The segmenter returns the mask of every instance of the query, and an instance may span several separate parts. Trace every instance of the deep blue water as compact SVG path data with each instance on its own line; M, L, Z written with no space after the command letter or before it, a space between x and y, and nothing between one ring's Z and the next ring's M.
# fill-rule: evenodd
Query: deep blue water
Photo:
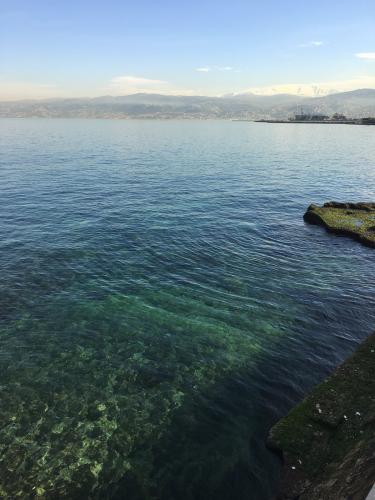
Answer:
M279 468L278 459L265 448L264 440L269 427L355 348L375 328L375 253L349 239L332 235L318 227L305 225L301 217L310 202L375 200L375 127L263 124L239 122L0 119L0 497L109 498L180 500L267 500L272 495Z

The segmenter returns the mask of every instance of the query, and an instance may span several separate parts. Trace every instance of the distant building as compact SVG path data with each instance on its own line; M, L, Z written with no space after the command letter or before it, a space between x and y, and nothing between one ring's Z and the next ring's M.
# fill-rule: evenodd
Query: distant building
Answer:
M291 119L291 121L299 121L297 122L304 121L319 121L319 122L328 120L329 116L321 114L306 114L302 112L301 114L295 114L294 118Z
M360 119L360 123L363 125L375 125L375 117L366 117L368 118L364 118Z
M331 120L336 121L347 121L347 117L344 114L336 113L333 116L332 114Z

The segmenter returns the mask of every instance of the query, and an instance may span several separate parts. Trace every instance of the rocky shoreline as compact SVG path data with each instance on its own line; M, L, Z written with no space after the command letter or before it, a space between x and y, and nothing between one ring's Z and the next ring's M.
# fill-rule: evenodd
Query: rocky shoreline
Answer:
M310 205L304 215L304 220L311 224L320 225L324 227L329 231L333 233L349 236L367 246L375 248L375 203L349 203L329 202L320 207L314 204Z
M358 349L353 355L338 368L331 376L318 386L298 405L272 428L267 443L268 447L282 456L283 466L279 491L276 500L364 500L375 483L375 332Z
M293 409L270 430L267 446L281 456L283 463L279 491L274 500L365 500L375 482L375 332L363 342L352 356L336 369L334 373L311 391L305 399ZM314 224L322 225L332 232L349 236L371 247L375 247L375 203L346 203L328 202L321 207L311 204L304 216L305 221Z

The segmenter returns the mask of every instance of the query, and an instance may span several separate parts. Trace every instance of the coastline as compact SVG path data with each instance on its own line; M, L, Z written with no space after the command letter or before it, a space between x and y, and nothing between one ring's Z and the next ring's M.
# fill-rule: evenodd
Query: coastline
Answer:
M321 208L316 204L311 204L304 215L304 220L310 224L324 226L329 232L350 237L369 247L375 248L375 203L341 203L332 201L324 204Z
M301 500L341 500L345 499L362 500L366 498L375 482L375 332L358 347L353 355L337 368L333 374L312 390L308 396L272 428L266 445L284 459L280 485L276 500L291 500L297 498Z
M284 417L271 428L267 441L267 447L281 457L283 464L279 488L274 500L344 500L363 500L367 498L375 483L375 332L359 345L355 352L321 383L311 390L302 402L298 404ZM375 247L375 239L373 232L375 213L375 203L346 203L328 202L321 207L311 204L304 216L304 220L309 223L323 226L330 232L349 236L368 246ZM360 220L361 225L352 223L357 216Z

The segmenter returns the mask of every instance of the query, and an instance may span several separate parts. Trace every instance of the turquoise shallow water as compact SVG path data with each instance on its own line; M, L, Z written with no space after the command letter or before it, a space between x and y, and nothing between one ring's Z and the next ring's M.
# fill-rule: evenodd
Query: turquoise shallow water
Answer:
M375 259L373 251L345 238L330 235L320 228L305 225L301 217L310 202L375 199L375 127L262 124L239 122L128 121L15 119L0 121L0 496L28 498L105 498L145 500L270 499L280 463L263 445L269 427L374 330Z

